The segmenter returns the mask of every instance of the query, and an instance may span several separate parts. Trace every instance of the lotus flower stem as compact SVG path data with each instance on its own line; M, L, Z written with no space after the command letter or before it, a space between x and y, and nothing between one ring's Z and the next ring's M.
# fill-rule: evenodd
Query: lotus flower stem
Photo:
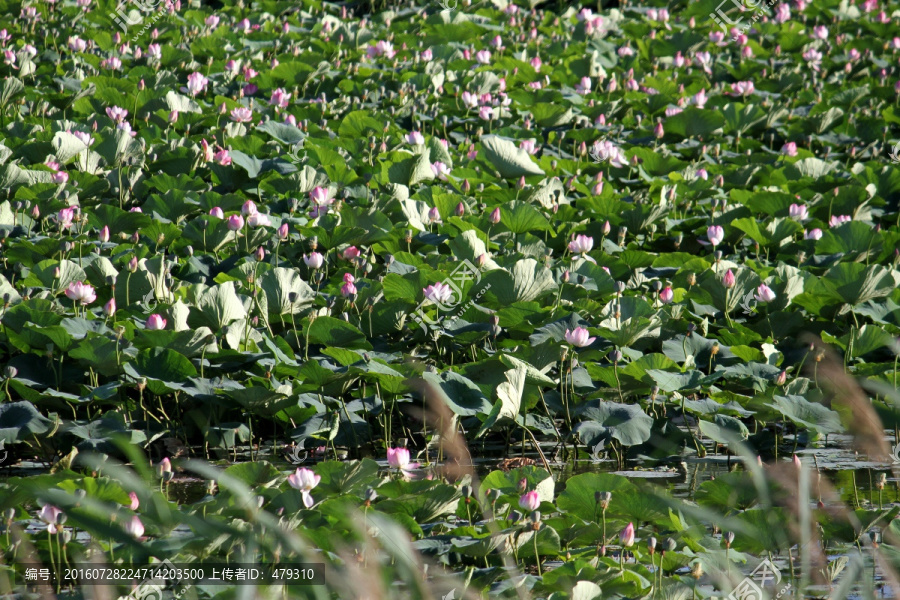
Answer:
M538 576L542 577L541 564L538 548L537 537L538 531L533 531L533 538L535 554L536 566L537 566Z

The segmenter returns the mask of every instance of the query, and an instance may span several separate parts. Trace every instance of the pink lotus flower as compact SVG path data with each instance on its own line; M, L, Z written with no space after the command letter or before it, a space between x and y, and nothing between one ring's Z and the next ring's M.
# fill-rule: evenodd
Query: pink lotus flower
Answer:
M724 229L720 226L715 225L709 227L707 231L707 237L709 241L714 247L720 244L724 239Z
M777 23L782 24L790 20L791 15L789 6L784 2L776 4L775 11L775 15L774 19Z
M160 315L155 313L150 315L147 319L146 324L146 329L151 330L161 330L165 328L167 324L167 320Z
M491 213L489 219L491 223L495 225L501 222L501 213L499 207L496 207Z
M238 215L232 215L228 217L226 224L228 229L232 231L238 231L243 228L244 224L244 220L242 216Z
M194 72L187 77L187 87L181 90L188 92L191 96L195 96L205 90L208 84L208 79L199 72Z
M247 222L248 226L255 228L263 226L271 226L271 221L268 215L261 213L256 212L248 217Z
M765 284L761 284L757 289L755 296L754 294L755 299L759 302L765 303L769 303L776 299L776 295L773 290Z
M148 58L154 60L158 60L162 58L162 53L160 44L149 44L147 50L147 54Z
M832 215L829 221L829 226L833 228L838 226L844 223L849 222L853 220L851 216L847 215Z
M120 59L116 57L111 57L100 61L101 68L113 70L120 70L122 66L122 63Z
M343 297L348 298L356 294L357 290L352 280L347 281L345 277L345 281L341 288L341 293Z
M786 142L782 148L781 153L784 155L791 157L797 156L797 146L795 142Z
M70 131L67 133L70 133L78 139L87 146L90 146L94 141L92 137L89 133L78 131Z
M426 62L430 62L433 58L433 54L431 49L427 49L423 51L422 51L420 55L421 59Z
M812 37L813 39L824 40L828 39L828 29L824 25L820 25L813 28Z
M395 56L396 52L393 48L393 46L390 42L378 41L375 45L370 45L367 49L367 57L372 58L383 56L389 59Z
M817 227L813 229L804 233L804 239L817 241L823 237L823 231Z
M300 491L304 506L309 508L314 505L314 501L309 492L317 486L321 479L321 476L306 468L299 468L291 475L287 479L291 487Z
M805 205L799 204L791 204L789 211L789 215L792 219L800 221L804 221L809 218L808 209Z
M144 526L138 516L134 515L131 520L124 523L123 528L126 533L137 539L141 539L145 531Z
M222 166L230 166L232 163L232 159L228 150L221 148L213 155L212 160L218 164Z
M218 25L220 21L220 17L213 15L209 15L205 20L205 24L212 29L215 29Z
M629 523L627 527L621 532L619 536L620 542L622 546L627 548L633 546L635 539L635 531L633 523Z
M223 210L219 207L213 207L209 212L210 215L220 219L224 219L224 214Z
M793 454L792 461L793 465L797 468L800 469L802 465L800 458L795 454Z
M589 331L585 328L581 327L577 327L571 331L567 329L564 335L566 342L576 347L585 347L593 344L597 337L591 337Z
M101 243L105 243L109 242L110 236L110 232L108 226L104 225L104 227L99 231L98 238Z
M106 113L108 117L117 123L121 122L125 119L128 114L128 110L121 108L117 106L106 107Z
M309 192L309 199L319 205L330 204L328 196L328 191L324 188L317 185L314 189Z
M537 510L540 505L540 500L538 492L535 489L522 495L519 500L519 507L526 511L531 512Z
M387 461L390 467L394 469L397 469L407 477L412 474L411 470L419 467L419 463L410 462L410 451L406 448L387 448Z
M622 168L628 165L628 160L623 151L609 140L597 141L593 144L591 151L591 155L597 162L608 161L614 168Z
M109 317L113 317L117 309L115 300L116 299L112 298L104 305L103 310L105 314Z
M231 111L230 116L231 120L235 122L242 123L250 122L253 118L253 114L251 109L244 107L237 107Z
M77 36L73 36L68 38L67 45L69 49L73 52L84 52L87 48L87 42L81 39Z
M290 101L291 93L286 92L283 88L278 88L272 92L269 104L281 108L288 108Z
M754 84L749 81L744 81L731 84L731 96L747 96L753 94L755 90Z
M79 281L70 283L64 294L70 299L84 305L92 304L97 298L94 288L88 284Z
M116 129L124 131L131 137L135 137L137 133L133 131L129 123L127 122L122 122L117 125Z
M65 229L69 228L73 224L75 213L75 209L72 207L68 208L62 209L58 212L56 219L61 229Z
M736 279L734 273L729 269L725 274L723 278L723 283L724 287L729 289L735 287Z
M450 171L449 167L443 162L438 161L431 164L432 171L437 178L441 180L446 181Z
M488 65L486 64L490 64L491 59L491 55L490 51L486 50L480 50L475 53L475 58L478 63Z
M665 287L659 294L660 301L665 304L671 303L673 301L674 295L673 289L669 286Z
M538 152L540 148L538 147L534 138L529 139L520 141L519 148L525 150L529 155L534 155Z
M479 100L478 96L467 91L464 91L461 95L461 99L463 103L468 109L475 108L479 105Z
M136 493L133 491L129 493L130 502L129 506L130 510L134 511L138 510L140 504L139 499Z
M257 213L258 211L256 204L252 200L248 200L241 206L241 212L242 216L249 216Z
M444 304L454 297L454 291L452 287L446 284L439 282L435 283L435 284L428 286L423 290L425 298L435 304Z
M58 184L64 184L69 180L69 176L66 172L60 171L52 173L51 178L52 182Z
M322 267L324 263L324 256L317 252L313 252L308 255L304 255L303 259L308 268L314 269L318 269Z
M342 256L345 260L352 260L358 258L361 254L359 250L356 246L350 246L343 251Z
M50 534L54 534L62 529L63 513L59 508L48 504L42 507L38 514L38 518L42 521L48 524L48 531Z
M157 466L157 470L161 477L165 473L172 473L172 467L170 459L168 457L164 457Z
M481 106L479 110L479 117L484 120L492 120L494 117L494 111L492 107L488 106Z
M592 250L594 241L592 237L580 234L573 239L573 240L568 243L568 250L574 254L584 254Z
M575 86L575 90L577 94L584 95L591 93L592 83L590 77L582 77L579 83Z

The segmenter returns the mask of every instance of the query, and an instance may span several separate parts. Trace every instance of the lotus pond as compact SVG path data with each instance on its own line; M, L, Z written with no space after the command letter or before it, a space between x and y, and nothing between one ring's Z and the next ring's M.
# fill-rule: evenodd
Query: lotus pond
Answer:
M177 598L518 599L875 598L900 590L900 419L897 371L900 354L900 7L884 0L674 1L575 3L433 0L361 2L0 0L0 525L0 595L4 598ZM225 565L233 578L196 576L209 565Z

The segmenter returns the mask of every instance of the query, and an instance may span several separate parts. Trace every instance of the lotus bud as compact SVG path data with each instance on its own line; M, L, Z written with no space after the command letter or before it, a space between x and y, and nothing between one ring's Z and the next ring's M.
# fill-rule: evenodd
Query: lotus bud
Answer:
M456 207L455 212L456 216L461 217L465 216L465 205L461 202L459 202Z
M734 532L729 531L723 534L723 540L726 546L726 548L730 548L734 540L735 536Z
M471 189L471 185L468 180L469 179L464 179L464 181L461 187L461 189L464 194L468 194L469 193Z
M621 281L617 281L616 284L616 288L617 294L621 294L625 292L626 287L625 283Z
M138 260L137 260L136 256L132 256L127 266L128 270L133 273L136 272L138 264Z
M14 366L8 365L4 369L4 375L6 379L12 379L16 377L18 372Z
M490 222L495 225L501 222L501 215L499 207L496 207L492 212L489 218Z
M478 256L477 263L478 267L483 267L486 263L488 256L485 252Z
M782 386L786 383L787 375L785 370L782 370L776 378L774 383L778 386Z
M258 262L262 262L264 260L265 256L265 249L263 246L259 246L255 254L256 255L256 259Z
M609 355L611 360L615 363L622 361L623 357L623 356L622 352L618 350L613 350Z
M604 236L609 234L611 231L611 226L608 220L606 220L602 228L602 233Z
M517 190L521 190L524 189L526 184L524 176L521 176L517 183Z
M665 542L665 550L670 552L674 552L677 548L677 544L675 540L672 538L667 538Z
M568 283L570 279L570 272L567 268L562 275L561 279L562 283Z

